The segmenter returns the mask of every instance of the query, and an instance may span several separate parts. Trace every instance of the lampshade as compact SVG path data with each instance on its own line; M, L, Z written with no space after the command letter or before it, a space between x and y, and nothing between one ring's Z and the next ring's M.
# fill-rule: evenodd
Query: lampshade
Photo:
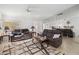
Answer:
M70 24L70 21L67 21L67 24Z
M31 29L34 29L36 27L32 26Z

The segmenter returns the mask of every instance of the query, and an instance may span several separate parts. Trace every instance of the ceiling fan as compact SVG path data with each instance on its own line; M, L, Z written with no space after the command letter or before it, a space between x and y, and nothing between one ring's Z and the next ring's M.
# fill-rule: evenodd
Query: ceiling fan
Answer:
M28 13L31 12L31 8L27 7L26 10Z
M32 12L31 11L29 8L25 10L28 12Z
M28 5L25 10L25 11L29 13L34 12L37 7L30 5Z

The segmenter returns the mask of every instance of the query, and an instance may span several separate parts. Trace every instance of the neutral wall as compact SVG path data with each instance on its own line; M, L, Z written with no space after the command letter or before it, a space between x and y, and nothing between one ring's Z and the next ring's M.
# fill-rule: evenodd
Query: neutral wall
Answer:
M51 30L51 26L55 26L56 27L60 26L62 29L64 25L67 25L66 22L68 19L71 23L69 24L74 26L73 31L75 32L75 36L78 37L79 35L79 5L77 5L73 7L68 9L69 10L65 10L63 13L63 15L58 16L56 15L52 17L46 21L44 23L44 27L46 28L50 28Z
M40 33L41 31L42 33L42 29L43 25L42 27L43 22L41 20L37 19L35 19L37 20L28 18L26 19L21 19L17 20L16 24L17 22L18 24L19 25L15 28L21 28L19 29L28 28L31 32L31 26L35 26L35 31Z

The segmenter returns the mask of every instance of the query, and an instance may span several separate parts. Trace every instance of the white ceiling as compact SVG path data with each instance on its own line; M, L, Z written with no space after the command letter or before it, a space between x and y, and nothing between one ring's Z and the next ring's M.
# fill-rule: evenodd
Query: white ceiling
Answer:
M21 18L25 19L23 18L27 19L25 18L34 19L44 19L48 17L52 16L61 12L75 5L73 4L0 4L0 12L3 13L6 19L23 19ZM31 11L30 13L29 13L25 10L29 7Z

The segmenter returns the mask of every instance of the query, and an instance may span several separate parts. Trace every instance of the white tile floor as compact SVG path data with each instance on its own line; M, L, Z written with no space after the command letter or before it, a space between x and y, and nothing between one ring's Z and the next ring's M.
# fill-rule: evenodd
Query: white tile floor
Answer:
M66 53L64 54L71 55L76 55L74 54L79 55L79 43L74 40L76 39L78 42L79 38L65 38L63 40L62 49L60 49L64 52Z
M0 44L0 53L1 55L6 55L7 54L7 55L10 55L11 54L11 55L21 55L22 54L22 55L32 55L33 52L33 55L46 55L45 51L44 50L40 50L40 44L38 43L36 45L35 44L33 44L32 39L24 40L23 41L13 42L12 44L11 42L4 42L2 44ZM50 55L55 55L55 54L62 55L62 54L65 54L65 55L79 55L79 43L74 41L75 40L75 38L63 38L62 42L63 41L62 45L60 47L56 49L53 47L51 46L48 47L48 48L45 49L48 51ZM30 50L28 50L28 47L29 47ZM28 42L28 43L24 43L24 42ZM78 38L76 38L78 40ZM45 46L45 44L44 45ZM26 47L26 46L28 46ZM10 47L9 47L10 46ZM31 50L31 51L30 51ZM43 52L42 51L43 51ZM35 53L36 52L36 53Z

